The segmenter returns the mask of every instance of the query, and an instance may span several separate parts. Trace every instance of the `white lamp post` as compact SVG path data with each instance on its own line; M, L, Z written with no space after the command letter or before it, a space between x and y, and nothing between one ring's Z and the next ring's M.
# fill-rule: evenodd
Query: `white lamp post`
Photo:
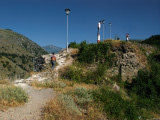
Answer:
M65 9L67 16L67 54L68 52L68 18L69 12L72 10L68 9Z
M110 40L111 38L111 23L109 23L110 29Z

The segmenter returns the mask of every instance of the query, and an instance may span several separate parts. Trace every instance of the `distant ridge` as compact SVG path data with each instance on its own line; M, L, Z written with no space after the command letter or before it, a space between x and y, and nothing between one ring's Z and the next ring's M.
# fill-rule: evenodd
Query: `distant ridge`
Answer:
M57 53L58 53L58 52L63 50L63 48L57 47L53 45L46 45L48 46L43 46L44 49L49 53L54 53L52 52Z

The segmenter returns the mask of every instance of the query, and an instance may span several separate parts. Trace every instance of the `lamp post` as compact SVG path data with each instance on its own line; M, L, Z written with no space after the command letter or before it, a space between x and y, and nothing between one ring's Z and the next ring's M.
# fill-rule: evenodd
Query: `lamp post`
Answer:
M104 40L104 26L105 20L102 20L103 26L103 42Z
M65 9L67 16L67 47L66 45L67 49L67 54L68 52L68 18L69 12L72 10L68 9Z
M110 33L110 40L111 38L111 23L109 23Z

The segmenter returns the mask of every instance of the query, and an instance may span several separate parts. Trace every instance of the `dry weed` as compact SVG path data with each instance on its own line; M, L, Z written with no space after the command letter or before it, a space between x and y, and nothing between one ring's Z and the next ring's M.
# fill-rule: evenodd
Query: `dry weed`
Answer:
M0 79L0 84L9 84L9 80L5 79L1 80Z
M73 54L73 56L78 54L79 50L80 49L74 48L71 53L72 56Z
M83 120L82 117L82 116L69 112L66 108L63 103L56 98L54 99L49 101L45 107L44 110L43 120Z

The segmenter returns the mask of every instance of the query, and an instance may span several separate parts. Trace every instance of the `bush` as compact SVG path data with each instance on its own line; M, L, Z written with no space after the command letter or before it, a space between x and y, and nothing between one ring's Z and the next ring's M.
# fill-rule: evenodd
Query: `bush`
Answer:
M74 100L71 96L63 94L60 94L58 97L58 98L63 104L68 112L73 113L73 112L77 114L81 114L80 110L76 104L75 104Z
M61 75L62 77L62 78L66 79L80 83L81 82L83 82L87 84L102 84L104 79L104 77L107 67L105 65L99 64L96 69L97 70L92 71L84 72L82 68L75 66L71 66L67 68L65 72Z
M160 35L154 35L149 38L141 42L144 43L157 46L159 47L160 45Z
M69 45L69 48L79 48L80 46L80 44L78 44L74 41L75 42L71 42Z
M60 88L65 88L66 86L66 84L62 82L60 82L59 85Z
M15 87L2 87L4 88L0 88L0 101L5 100L3 101L8 101L10 103L15 101L19 103L27 102L28 101L28 97L27 93L23 90L21 89L23 88Z
M74 66L71 66L67 68L64 74L62 74L62 76L63 78L78 82L82 82L84 78L84 76L81 68L78 68Z
M77 87L79 88L75 88L74 93L76 96L76 101L81 107L84 106L93 100L92 94L90 93L92 92L82 87Z
M138 117L137 111L134 105L127 101L123 100L121 96L119 94L109 91L105 88L100 88L100 89L93 92L93 97L95 101L102 104L103 106L104 104L103 109L110 117L111 118L115 118L119 120L122 119L132 120L136 120Z
M158 63L151 57L150 59L149 57L149 62L151 66L151 67L150 71L146 70L140 70L138 73L137 77L135 77L132 81L132 83L125 83L125 87L130 95L137 95L138 97L136 101L137 106L141 108L145 108L149 110L151 110L160 109L160 98L159 100L160 94L159 95L160 87L160 64Z
M114 56L114 55L110 53L110 49L111 45L108 43L91 44L86 44L86 42L82 42L80 45L78 57L78 60L81 62L87 63L92 64L90 63L97 62L104 63L108 61L109 63L110 61L110 65L112 63L111 58L115 57Z
M105 64L98 64L98 65L95 71L90 71L86 73L86 76L84 80L86 80L83 82L87 83L96 84L102 84L104 79L104 77L107 67Z

